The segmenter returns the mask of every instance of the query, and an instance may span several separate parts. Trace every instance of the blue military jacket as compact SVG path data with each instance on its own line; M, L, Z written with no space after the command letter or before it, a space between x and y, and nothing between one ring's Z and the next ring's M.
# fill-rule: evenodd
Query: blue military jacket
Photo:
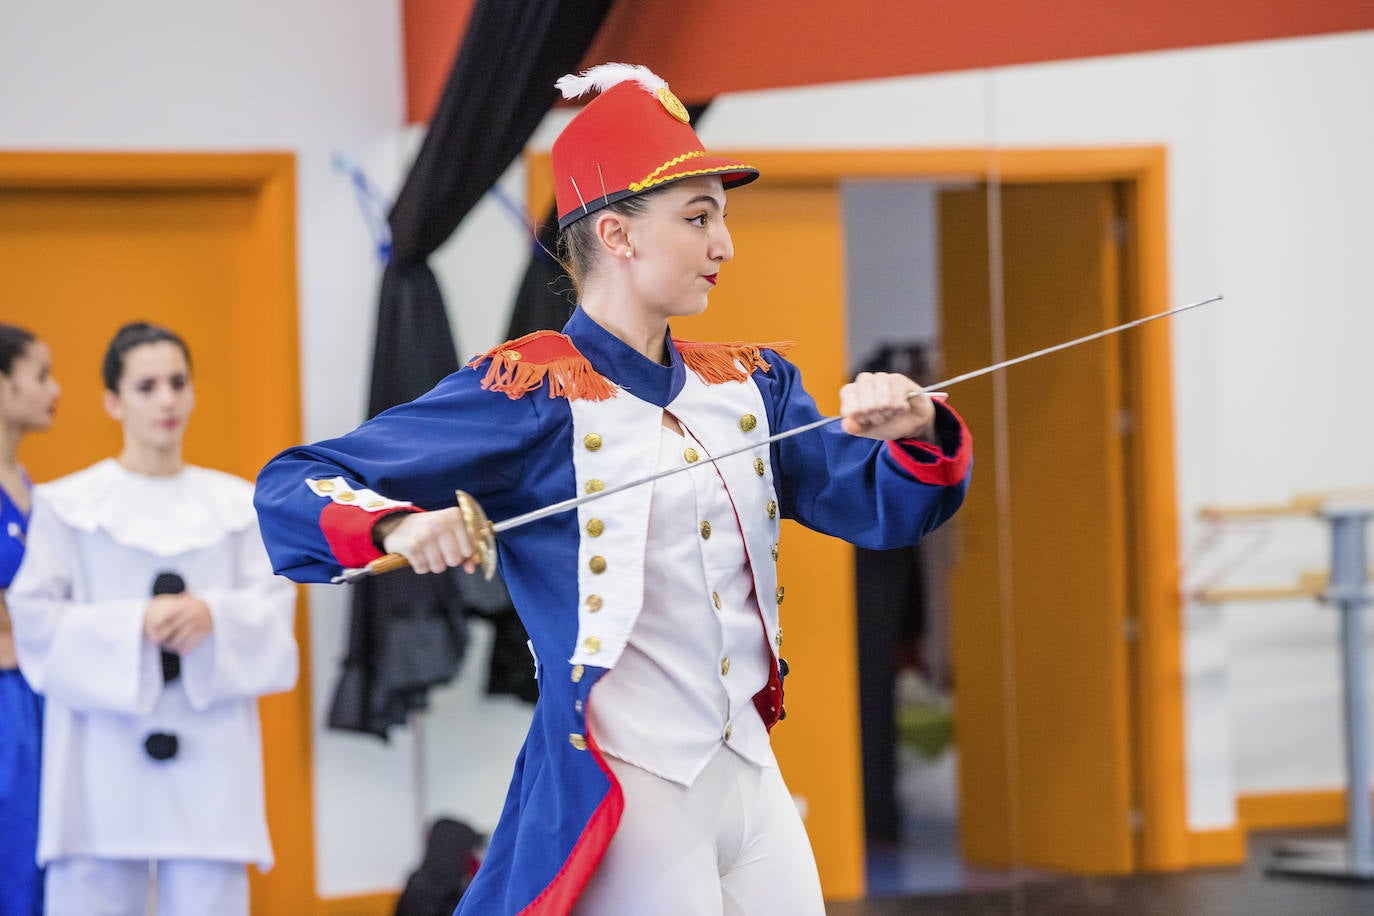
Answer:
M560 335L543 331L494 348L414 401L387 411L343 437L282 452L258 476L256 502L266 545L278 572L300 582L320 582L379 556L370 536L373 523L390 512L440 509L455 505L454 488L466 489L497 521L643 476L653 470L662 412L670 411L714 455L820 418L794 367L769 345L668 343L669 366L651 362L577 310ZM501 534L499 566L537 656L540 698L485 860L459 908L459 914L562 914L570 911L615 831L623 805L621 793L586 726L591 689L614 664L632 629L643 599L643 541L651 488L645 485ZM951 516L964 498L971 461L971 439L956 414L937 406L938 447L914 441L883 442L846 435L835 425L746 451L716 466L739 519L770 648L780 645L776 568L778 526L784 517L868 548L910 545ZM770 729L782 709L782 679L776 666L754 703Z

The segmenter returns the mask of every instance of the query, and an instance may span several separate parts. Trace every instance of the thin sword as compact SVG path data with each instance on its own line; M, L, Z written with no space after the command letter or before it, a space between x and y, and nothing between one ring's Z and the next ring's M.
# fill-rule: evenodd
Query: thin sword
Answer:
M712 456L707 456L703 461L659 471L592 493L570 498L493 524L490 532L497 534L572 510L584 504L648 484L677 473L688 471L778 442L840 421L842 416L829 416L769 436L764 439ZM938 396L944 388L1128 330L1153 321L1178 314L1222 300L1224 296L1219 295L1147 316L940 381L928 387L914 390L906 396L910 398L923 394ZM332 581L350 583L374 573L373 566L389 560L388 569L395 568L395 554L374 560L367 566L347 569Z

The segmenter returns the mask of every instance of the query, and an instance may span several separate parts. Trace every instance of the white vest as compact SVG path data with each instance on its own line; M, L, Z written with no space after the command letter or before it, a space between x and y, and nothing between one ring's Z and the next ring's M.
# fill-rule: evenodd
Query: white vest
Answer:
M575 476L579 494L593 492L639 478L657 465L663 410L671 413L714 456L766 439L770 434L764 402L753 380L706 385L689 369L683 389L665 409L641 400L622 388L610 400L571 400ZM578 564L579 624L577 641L569 663L612 668L623 651L644 603L644 554L653 487L645 485L578 506L580 536ZM771 651L779 642L776 554L781 521L767 444L715 463L739 522ZM682 473L711 473L703 459L699 469Z

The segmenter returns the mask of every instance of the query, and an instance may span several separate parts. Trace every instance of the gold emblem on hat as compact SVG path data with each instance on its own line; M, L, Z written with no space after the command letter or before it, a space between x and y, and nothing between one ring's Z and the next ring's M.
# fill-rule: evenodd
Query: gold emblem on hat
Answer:
M672 91L666 85L659 88L656 92L656 97L668 112L683 123L690 123L689 115L685 107Z

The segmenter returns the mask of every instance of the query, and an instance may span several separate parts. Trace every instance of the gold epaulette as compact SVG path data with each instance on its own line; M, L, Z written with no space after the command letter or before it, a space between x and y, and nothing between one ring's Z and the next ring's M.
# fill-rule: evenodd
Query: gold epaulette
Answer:
M688 368L707 384L716 384L728 381L746 381L755 369L769 371L772 366L764 359L762 351L771 349L781 355L796 345L790 341L755 344L740 341L707 343L673 339L674 343Z
M596 371L566 335L546 330L536 332L498 346L474 358L467 364L475 369L489 359L490 365L481 382L485 390L504 392L513 401L537 389L547 380L550 397L599 401L613 397L617 388L611 381Z

